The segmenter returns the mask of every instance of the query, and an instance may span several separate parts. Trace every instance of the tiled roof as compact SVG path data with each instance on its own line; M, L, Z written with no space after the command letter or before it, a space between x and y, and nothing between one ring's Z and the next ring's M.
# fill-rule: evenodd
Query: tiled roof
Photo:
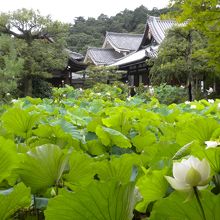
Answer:
M116 60L124 56L121 54L117 52L113 49L99 48L89 48L87 51L87 53L84 62L87 62L89 57L92 61L93 61L95 65L109 65L115 62L116 62Z
M148 16L147 23L150 32L158 44L159 44L164 40L165 36L167 30L172 28L174 25L179 26L183 26L187 23L178 24L176 21L172 20L162 20L158 17Z
M105 47L106 42L110 42L109 43L112 47L121 51L133 51L137 50L141 42L143 35L144 34L138 34L120 33L110 32L106 32L106 36L104 45L102 46Z
M83 60L84 56L82 54L74 52L68 49L65 49L65 50L68 54L70 59L79 60Z
M116 62L111 65L112 66L119 66L135 62L143 60L147 58L147 57L154 58L157 56L158 48L158 46L150 46L144 49L142 49L136 52L131 53L128 55L122 58Z

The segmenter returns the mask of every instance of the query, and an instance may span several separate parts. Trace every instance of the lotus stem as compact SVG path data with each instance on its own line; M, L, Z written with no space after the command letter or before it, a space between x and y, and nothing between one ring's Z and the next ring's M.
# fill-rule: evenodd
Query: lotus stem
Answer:
M199 207L201 211L203 220L206 220L206 218L204 210L200 199L199 196L198 190L196 186L194 188L193 186L194 193L196 197L196 199L198 203Z

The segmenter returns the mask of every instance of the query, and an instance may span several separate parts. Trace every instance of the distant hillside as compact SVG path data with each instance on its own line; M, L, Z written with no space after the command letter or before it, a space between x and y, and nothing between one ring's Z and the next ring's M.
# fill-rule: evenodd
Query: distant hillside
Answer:
M161 9L153 8L152 10L148 10L147 8L142 5L134 10L134 11L126 9L115 16L108 17L107 15L102 14L96 19L91 17L87 19L83 17L76 17L75 22L71 27L70 33L68 41L68 47L73 51L78 52L84 54L89 46L95 47L99 47L102 45L105 35L106 31L115 32L120 32L127 33L125 32L134 33L138 33L142 34L144 30L146 22L147 15L158 16L165 14L172 9L167 8Z

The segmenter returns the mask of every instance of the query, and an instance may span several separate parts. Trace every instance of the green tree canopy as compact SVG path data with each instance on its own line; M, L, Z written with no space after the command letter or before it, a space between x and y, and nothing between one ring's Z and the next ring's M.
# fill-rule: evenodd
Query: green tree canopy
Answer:
M64 50L63 50L66 45L65 42L65 38L67 34L68 29L68 25L63 24L57 21L52 21L49 16L45 17L41 16L38 11L29 10L25 9L21 9L14 12L0 14L0 32L13 37L22 41L23 48L21 49L19 45L16 47L16 51L20 51L19 56L24 60L22 81L23 83L23 89L24 95L32 95L32 76L45 77L49 77L54 70L60 70L64 69L67 62L67 56Z
M16 41L9 37L4 35L3 35L1 36L0 37L0 98L2 99L6 97L8 92L9 93L13 93L13 92L17 87L18 80L20 79L22 72L24 61L23 59L18 57L18 55L19 51L16 51L16 48L19 44L21 48L22 42L19 40Z
M97 19L89 17L88 20L81 16L75 18L74 22L71 26L70 32L68 40L68 47L74 51L85 54L88 47L90 46L100 47L103 43L104 38L107 31L113 32L130 33L135 33L142 34L146 25L147 15L159 16L173 9L166 8L162 9L153 8L155 9L150 10L142 5L138 7L133 11L126 9L118 13L114 16L109 17L104 14L100 14Z
M195 56L194 53L201 49L204 49L206 46L206 38L201 34L197 31L193 30L188 30L182 27L176 27L170 30L169 30L165 39L161 45L158 56L155 60L154 64L150 71L151 80L154 84L158 84L163 83L185 85L189 86L193 86L194 81L199 79L204 80L207 75L211 72L211 70L203 56Z
M216 71L220 76L220 52L219 54L220 48L220 0L192 0L194 1L188 0L171 0L170 2L171 6L175 7L179 9L178 13L175 14L178 20L183 21L188 20L190 28L194 28L202 32L208 38L208 42L207 46L205 50L201 51L207 58L210 64L215 66Z

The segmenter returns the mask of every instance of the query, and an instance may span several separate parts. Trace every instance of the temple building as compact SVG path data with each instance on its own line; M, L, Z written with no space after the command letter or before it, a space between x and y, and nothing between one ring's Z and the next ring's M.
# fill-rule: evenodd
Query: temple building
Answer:
M144 32L144 34L127 34L119 33L107 32L102 48L89 48L87 51L84 62L87 63L91 63L95 65L114 66L121 70L127 71L127 78L131 86L137 86L141 83L146 84L150 84L148 75L150 67L147 64L146 60L148 59L157 57L158 48L164 39L166 34L167 30L171 28L175 25L181 25L172 20L162 20L158 17L148 16Z
M66 84L71 85L76 87L78 86L82 86L85 80L85 75L79 74L76 73L79 71L86 70L87 66L84 62L83 63L84 57L83 55L69 50L70 49L65 49L65 50L67 53L68 58L68 62L65 69L62 71L53 72L53 76L48 81L54 86L58 87L62 87Z
M96 65L100 65L107 66L112 64L116 62L125 56L131 53L136 51L139 47L143 37L143 35L141 34L118 33L110 32L106 32L106 35L102 48L88 48L85 58L84 62Z

